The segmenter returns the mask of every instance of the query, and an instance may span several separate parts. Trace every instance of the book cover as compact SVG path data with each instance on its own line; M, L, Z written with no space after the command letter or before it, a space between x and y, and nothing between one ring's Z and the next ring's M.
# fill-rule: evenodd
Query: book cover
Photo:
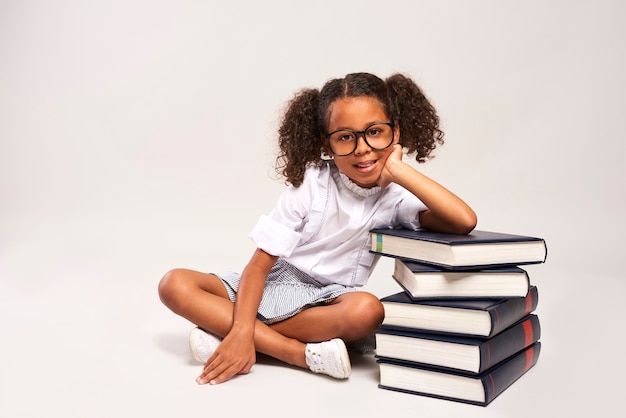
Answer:
M490 299L428 300L414 300L404 291L380 299L386 312L381 327L405 328L430 333L445 333L486 338L490 338L507 328L535 310L538 304L538 291L536 286L532 285L526 297L516 298Z
M434 265L447 269L477 269L490 267L514 265L535 264L545 262L547 255L547 246L543 238L495 232L476 230L467 235L451 234L423 230L397 229L387 229L381 228L371 230L371 252L386 256L406 258L416 262Z
M434 367L476 374L483 372L539 340L541 333L540 323L537 315L531 314L490 339L471 338L440 334L424 333L386 328L379 328L376 332L376 354L378 358L386 358L405 361L420 364L424 366Z
M525 270L517 266L475 270L448 270L430 265L414 262L406 259L396 258L394 262L393 278L413 299L436 298L490 298L523 297L529 292L530 282L528 274Z
M515 354L497 365L478 375L463 374L420 366L404 362L381 358L377 360L380 372L380 379L379 388L477 405L486 406L514 383L529 370L536 365L540 353L541 343L537 342Z

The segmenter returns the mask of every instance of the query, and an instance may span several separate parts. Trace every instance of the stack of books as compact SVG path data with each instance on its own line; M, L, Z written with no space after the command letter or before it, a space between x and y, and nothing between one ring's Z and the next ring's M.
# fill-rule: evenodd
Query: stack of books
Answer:
M422 230L416 231L401 229L374 229L372 233L372 252L395 258L393 277L404 290L381 299L385 310L384 321L376 332L376 354L380 372L380 388L486 406L537 363L541 347L539 317L534 313L538 302L538 288L531 284L528 273L520 265L544 263L547 255L546 242L541 238L476 230L468 235L445 234Z

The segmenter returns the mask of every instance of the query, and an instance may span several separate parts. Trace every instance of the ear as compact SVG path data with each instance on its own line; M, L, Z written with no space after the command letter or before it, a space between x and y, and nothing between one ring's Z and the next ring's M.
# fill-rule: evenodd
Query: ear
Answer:
M333 158L333 154L329 147L328 146L326 141L323 135L320 134L320 141L323 149L321 157L322 160L332 160Z
M398 123L396 123L398 122L394 123L394 141L396 144L400 143L400 127Z

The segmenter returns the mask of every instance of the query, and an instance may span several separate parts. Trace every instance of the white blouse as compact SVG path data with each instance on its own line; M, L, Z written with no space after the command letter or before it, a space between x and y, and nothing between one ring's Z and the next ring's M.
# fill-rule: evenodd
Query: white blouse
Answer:
M280 196L276 206L269 215L261 217L249 236L259 248L271 254L282 258L324 285L336 283L348 286L364 286L380 256L370 253L370 229L401 226L412 229L419 229L418 213L428 208L415 196L394 182L386 187L361 188L336 168L332 161L317 167L307 168L302 185L298 187L289 186Z

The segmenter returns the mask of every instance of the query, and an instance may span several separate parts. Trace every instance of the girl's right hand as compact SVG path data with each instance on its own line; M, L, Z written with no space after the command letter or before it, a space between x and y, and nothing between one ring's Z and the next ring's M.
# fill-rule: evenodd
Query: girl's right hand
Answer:
M256 351L252 338L235 335L232 331L223 340L210 358L206 362L202 372L196 380L197 384L218 384L228 380L238 374L248 374L256 360Z

